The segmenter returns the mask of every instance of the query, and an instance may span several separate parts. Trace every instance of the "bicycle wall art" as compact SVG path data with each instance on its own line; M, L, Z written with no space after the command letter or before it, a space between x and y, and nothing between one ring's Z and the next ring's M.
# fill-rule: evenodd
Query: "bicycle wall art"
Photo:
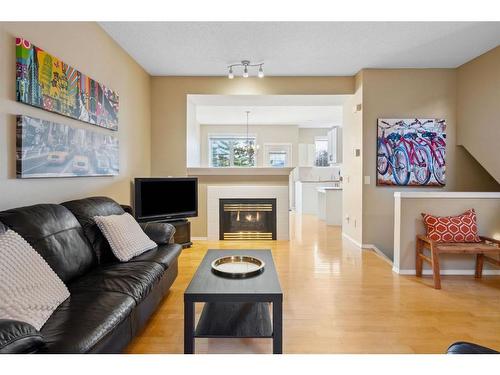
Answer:
M377 185L404 186L444 186L446 181L445 175L446 165L446 123L444 119L378 119L377 156Z

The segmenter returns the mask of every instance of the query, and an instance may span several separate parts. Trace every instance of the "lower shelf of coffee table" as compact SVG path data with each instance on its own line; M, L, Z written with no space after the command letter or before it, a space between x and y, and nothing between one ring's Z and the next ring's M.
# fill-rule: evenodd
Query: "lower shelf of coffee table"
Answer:
M273 338L273 333L270 312L268 303L243 303L221 302L213 302L205 304L195 331L195 337L204 338Z

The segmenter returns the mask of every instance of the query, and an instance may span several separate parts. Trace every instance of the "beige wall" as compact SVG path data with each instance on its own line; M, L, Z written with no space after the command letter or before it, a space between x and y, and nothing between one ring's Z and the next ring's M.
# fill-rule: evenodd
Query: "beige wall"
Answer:
M458 215L471 208L475 209L477 216L478 231L480 235L500 239L500 198L401 198L400 213L401 220L399 242L395 244L396 249L399 245L399 260L394 265L401 273L414 274L415 270L415 239L417 234L426 234L421 215L422 212L431 212L436 215L443 216ZM440 258L440 268L446 272L459 271L454 273L463 273L464 270L473 275L474 270L475 255L468 255L442 254ZM429 265L424 261L424 269L429 270ZM485 270L492 269L485 261Z
M375 245L392 259L393 253L394 199L392 194L396 191L433 191L499 191L500 187L492 177L468 154L464 148L456 145L457 123L456 115L457 109L457 69L396 69L394 70L363 70L363 176L369 176L371 181L369 185L363 185L363 243ZM414 118L412 117L435 118L444 118L447 122L447 152L446 161L447 183L445 188L414 188L376 187L376 143L378 118Z
M70 199L96 195L106 195L114 198L123 203L130 203L130 179L135 176L148 176L150 172L150 78L143 69L128 56L96 23L24 23L0 23L0 209L45 202L59 202ZM95 79L117 91L120 96L119 129L120 155L120 176L114 177L62 178L18 180L15 176L15 115L22 114L102 132L110 132L104 129L19 103L15 101L15 36L25 38Z
M363 96L362 78L364 73L360 72L356 77L355 91L354 95L346 100L343 109L343 129L342 133L343 147L343 161L342 168L343 172L342 217L342 232L358 243L358 245L362 244L362 218L363 214L362 197L363 191L362 178L363 156L362 144L363 134L363 122L362 111L354 112L353 109L356 105L362 103ZM354 153L355 148L361 150L360 156L356 157Z
M287 143L291 144L291 166L297 165L298 155L298 147L299 129L297 125L251 125L249 128L249 136L255 136L259 149L257 153L256 164L259 167L265 166L264 160L265 156L264 151L264 145L267 143ZM201 125L200 139L201 147L201 167L207 167L209 164L209 136L218 134L223 135L235 135L246 136L246 125Z
M496 152L500 138L500 46L457 68L458 70L458 83L457 114L458 128L457 137L458 143L464 146L500 184L500 158Z
M225 77L152 77L151 99L152 103L152 174L157 176L168 175L182 176L186 174L186 94L246 95L315 94L319 95L352 94L354 82L353 77L267 77L262 80L238 78L230 80Z
M171 175L182 176L186 175L186 94L251 95L281 95L308 94L319 95L352 94L354 87L354 77L268 77L262 80L237 78L230 80L225 77L152 77L151 99L152 103L152 148L151 152L152 172L153 176L160 176ZM288 183L288 176L245 177L237 176L233 177L226 176L222 177L200 177L199 194L199 217L192 220L192 236L197 237L206 237L206 184L233 184L237 183L250 185L259 184L265 184Z

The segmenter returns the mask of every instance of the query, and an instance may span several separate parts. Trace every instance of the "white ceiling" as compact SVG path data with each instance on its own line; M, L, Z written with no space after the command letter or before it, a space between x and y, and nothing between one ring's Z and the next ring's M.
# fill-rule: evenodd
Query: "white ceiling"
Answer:
M256 62L263 62L266 75L278 76L297 75L313 76L330 75L352 75L364 68L454 68L495 47L500 44L500 22L297 22L100 22L103 29L114 39L151 75L226 75L226 65L246 59Z
M188 95L188 100L196 106L196 118L198 123L206 125L239 125L246 124L246 111L250 111L249 120L249 125L297 125L302 128L328 128L335 125L340 127L342 123L342 104L347 96L343 95Z

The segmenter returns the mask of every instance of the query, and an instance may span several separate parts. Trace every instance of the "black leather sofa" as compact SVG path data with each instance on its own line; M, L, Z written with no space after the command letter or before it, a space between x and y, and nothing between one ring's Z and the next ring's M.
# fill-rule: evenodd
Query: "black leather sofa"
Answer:
M112 253L108 243L92 219L96 215L122 214L131 208L121 206L110 198L94 197L57 204L40 204L0 212L0 223L14 230L27 240L47 262L67 286L71 296L59 306L39 332L29 324L0 318L0 353L119 353L144 326L170 288L178 273L178 257L181 251L181 245L172 243L175 228L169 224L151 223L141 225L150 238L158 244L157 248L146 252L126 262L119 262Z
M473 343L465 342L454 342L447 350L447 354L500 354L498 351L482 346Z

